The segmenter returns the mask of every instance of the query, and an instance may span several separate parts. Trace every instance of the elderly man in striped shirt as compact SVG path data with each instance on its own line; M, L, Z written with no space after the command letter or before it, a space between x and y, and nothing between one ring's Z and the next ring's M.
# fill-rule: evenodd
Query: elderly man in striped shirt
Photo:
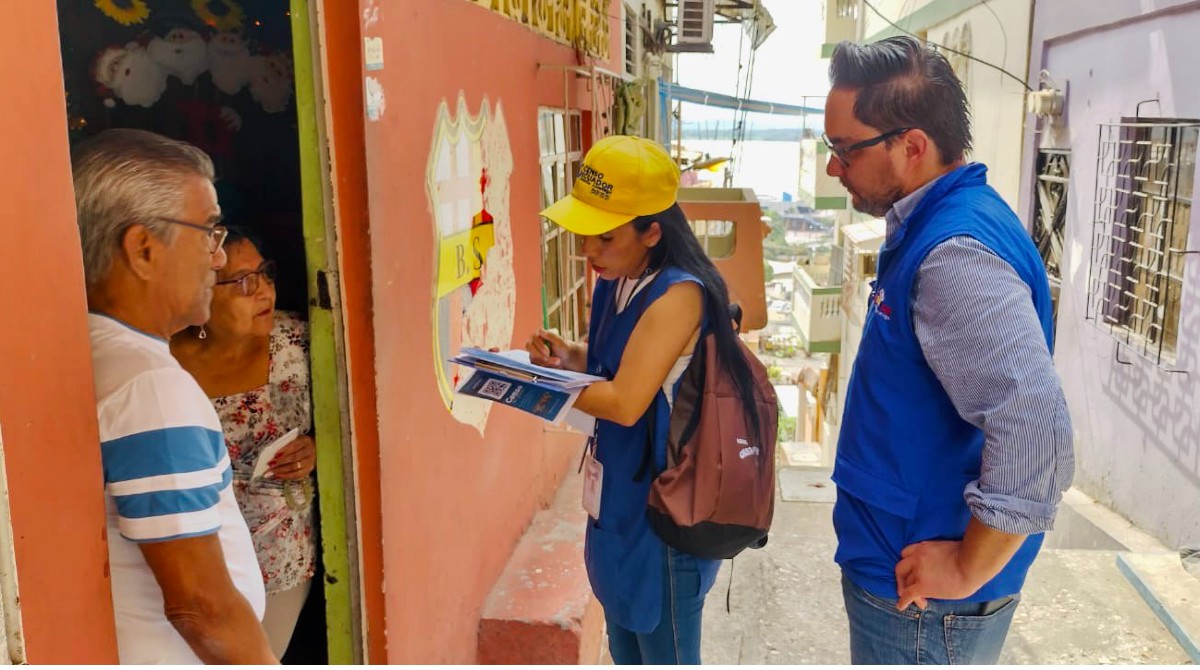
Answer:
M996 663L1017 605L1023 582L1073 475L1072 430L1064 397L1051 357L1053 342L1052 306L1044 265L1018 218L986 181L986 166L964 160L971 143L968 106L962 86L944 56L910 37L895 37L864 46L841 42L832 53L824 138L831 155L826 171L845 185L857 210L886 218L887 228L860 347L849 383L833 478L838 490L834 519L854 664Z
M78 146L72 157L78 221L83 249L103 468L108 511L108 544L119 657L122 664L276 663L260 623L265 603L264 587L252 541L231 489L231 467L218 417L200 387L170 354L168 339L177 331L207 322L216 272L226 261L211 160L197 148L146 131L108 130Z

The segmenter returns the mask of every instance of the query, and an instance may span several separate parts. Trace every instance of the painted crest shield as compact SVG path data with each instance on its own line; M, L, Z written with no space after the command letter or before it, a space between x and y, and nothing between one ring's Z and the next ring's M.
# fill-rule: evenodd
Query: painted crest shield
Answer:
M426 187L436 241L432 300L433 352L438 388L446 406L456 420L471 425L483 434L491 403L465 396L456 397L453 392L460 380L458 366L447 361L463 346L508 348L513 334L516 294L509 206L512 157L502 106L497 102L494 115L486 98L481 102L478 115L471 116L465 97L460 93L455 114L445 100L440 105L427 164Z

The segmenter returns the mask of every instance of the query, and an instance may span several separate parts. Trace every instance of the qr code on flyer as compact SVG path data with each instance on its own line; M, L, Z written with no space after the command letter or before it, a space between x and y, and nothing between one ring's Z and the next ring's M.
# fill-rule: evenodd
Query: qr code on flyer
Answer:
M512 387L512 383L494 379L486 381L478 391L479 395L497 401L502 400L507 392Z

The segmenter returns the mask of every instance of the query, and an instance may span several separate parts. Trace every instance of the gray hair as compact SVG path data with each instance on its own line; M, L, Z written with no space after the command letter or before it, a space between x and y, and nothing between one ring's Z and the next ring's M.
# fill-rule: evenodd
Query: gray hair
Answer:
M75 146L72 152L72 167L78 225L81 237L86 285L91 287L104 280L110 270L122 235L131 224L141 223L152 233L169 242L173 241L175 231L155 217L177 216L183 205L185 183L190 178L198 176L212 181L215 175L211 158L201 150L189 144L146 131L133 129L109 129Z

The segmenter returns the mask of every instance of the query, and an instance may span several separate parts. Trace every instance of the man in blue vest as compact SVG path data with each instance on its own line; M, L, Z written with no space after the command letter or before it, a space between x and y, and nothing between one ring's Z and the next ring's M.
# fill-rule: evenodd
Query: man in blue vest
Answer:
M986 182L986 166L964 160L971 143L968 105L962 86L944 56L909 37L895 37L864 46L843 42L834 49L830 67L831 91L826 104L824 140L831 154L826 171L845 185L857 210L886 218L887 228L862 339L848 387L833 478L839 490L833 518L839 542L835 559L841 568L854 664L996 663L1026 576L1073 475L1072 431L1066 404L1052 360L1052 305L1044 265L1015 213Z

